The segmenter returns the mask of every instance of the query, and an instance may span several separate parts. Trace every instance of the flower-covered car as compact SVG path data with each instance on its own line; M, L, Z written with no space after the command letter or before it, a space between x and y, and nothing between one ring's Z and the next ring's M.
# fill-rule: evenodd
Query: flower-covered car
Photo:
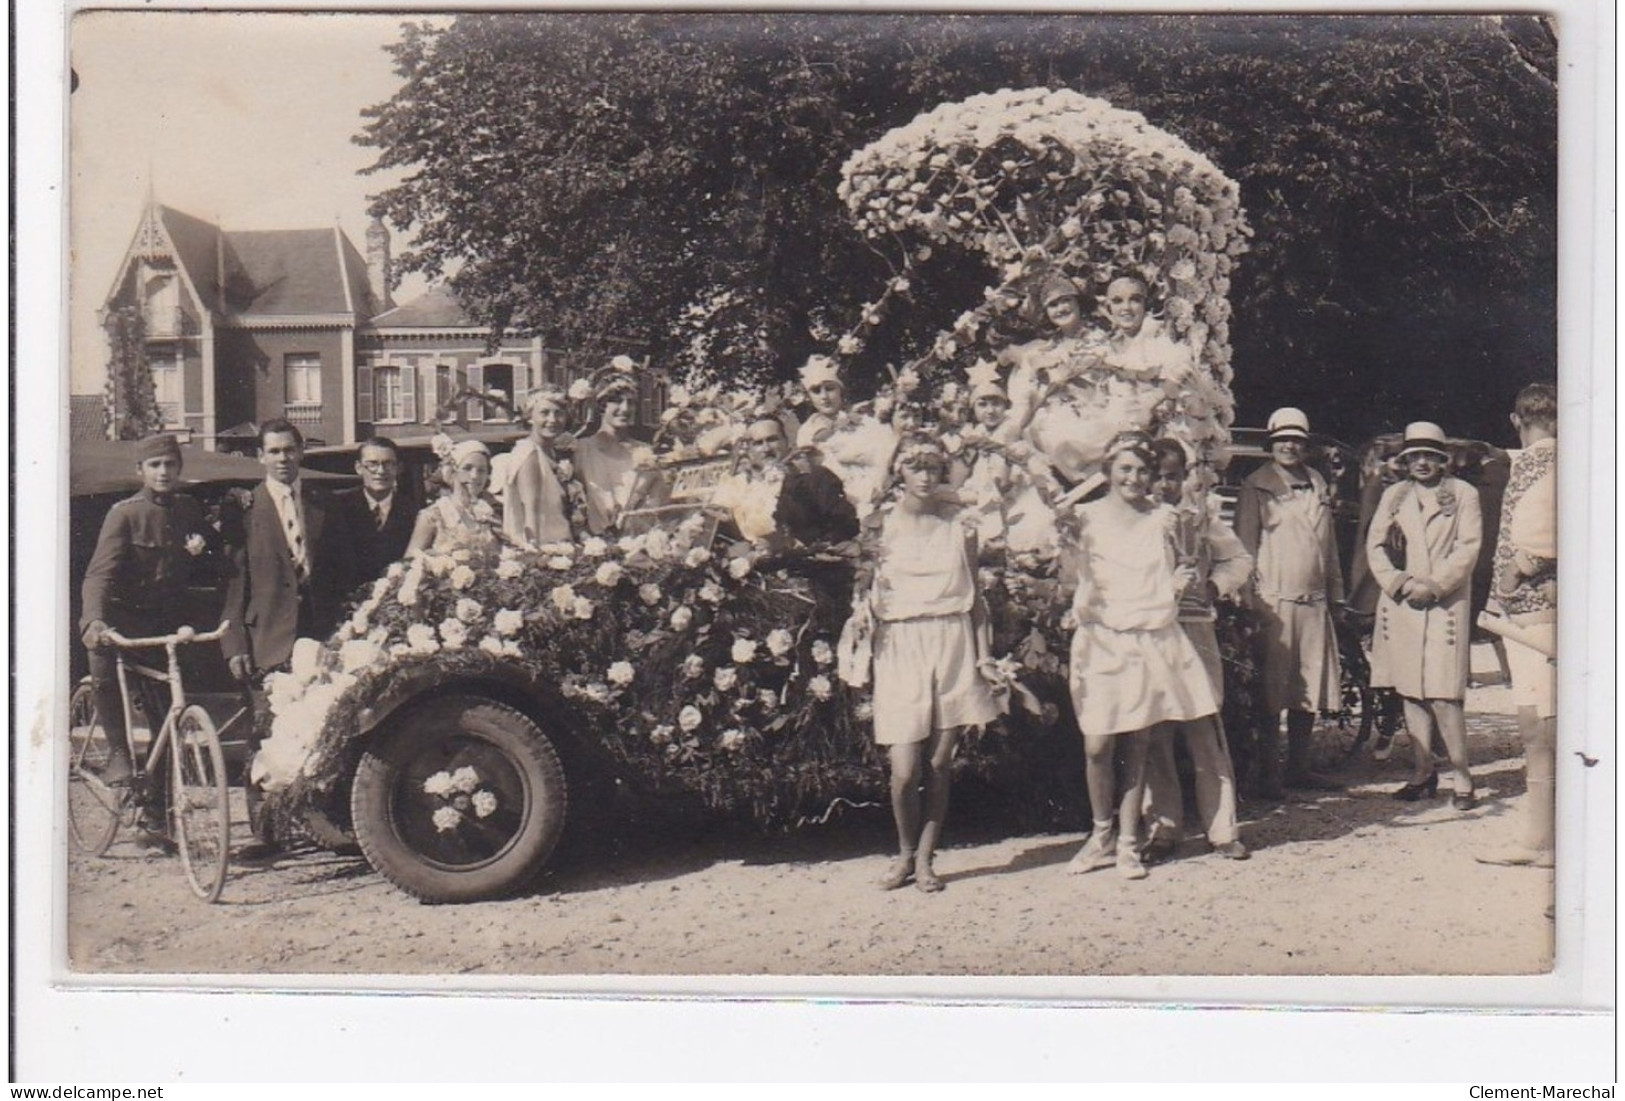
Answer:
M841 633L850 605L852 568L828 556L783 559L737 545L734 553L712 553L707 524L690 522L612 541L428 555L398 564L380 578L327 645L301 640L290 672L269 677L270 728L252 771L281 820L317 824L317 838L332 841L347 826L372 865L404 890L428 901L467 901L520 889L544 867L568 823L619 785L641 794L685 797L715 811L781 825L816 816L841 799L875 799L884 792L883 767L873 749L868 698L837 675ZM970 742L963 767L1022 788L1036 810L1069 802L1063 788L1026 775L1045 741L1074 742L1063 721L1062 634L1052 570L1037 559L987 568L1007 671L1039 689L1039 696Z

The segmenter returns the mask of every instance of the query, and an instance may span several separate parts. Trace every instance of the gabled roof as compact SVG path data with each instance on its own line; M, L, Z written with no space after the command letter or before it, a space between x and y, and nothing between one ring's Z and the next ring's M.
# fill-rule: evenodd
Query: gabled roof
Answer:
M367 285L365 265L348 239L336 228L259 231L228 231L225 235L225 299L231 311L241 317L360 313L364 317L372 312L372 295Z
M214 224L169 207L155 204L144 218L121 271L120 286L130 261L164 247L151 231L156 221L202 306L222 320L252 321L259 317L286 318L321 315L371 316L377 305L368 280L365 261L349 238L338 228L255 231L224 231Z
M441 329L473 327L477 324L469 317L448 284L439 284L430 288L417 298L378 315L372 319L372 325L379 329Z

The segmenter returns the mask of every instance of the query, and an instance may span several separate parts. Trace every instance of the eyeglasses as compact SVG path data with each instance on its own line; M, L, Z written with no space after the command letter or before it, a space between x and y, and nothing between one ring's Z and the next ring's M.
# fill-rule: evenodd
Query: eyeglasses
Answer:
M381 472L395 469L398 465L396 461L390 460L384 461L362 461L358 464L361 468L370 472Z

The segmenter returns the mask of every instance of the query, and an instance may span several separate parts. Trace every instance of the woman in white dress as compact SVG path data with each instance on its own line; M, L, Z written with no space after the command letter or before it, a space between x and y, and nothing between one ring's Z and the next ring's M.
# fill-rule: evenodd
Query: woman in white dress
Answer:
M875 739L888 752L892 806L899 839L899 853L880 885L893 890L913 879L918 890L935 893L944 887L932 864L948 808L952 758L961 730L991 722L999 713L990 687L999 677L992 662L986 613L977 588L975 522L944 484L949 459L938 440L921 434L903 441L893 467L903 486L901 499L871 517L865 542L873 575L859 587L854 612L861 630L872 631Z
M490 480L491 460L489 449L479 440L465 440L453 445L446 460L450 468L451 491L419 512L406 552L408 556L421 552L447 553L460 549L483 550L495 546L500 521L497 512L485 495Z
M1215 713L1217 706L1207 672L1177 619L1180 593L1195 580L1195 570L1177 561L1177 513L1149 496L1155 461L1149 437L1130 431L1114 438L1106 447L1107 496L1077 508L1078 542L1075 567L1078 579L1072 607L1077 623L1071 650L1069 676L1076 716L1085 744L1087 781L1094 831L1068 867L1071 872L1086 872L1114 863L1125 878L1142 880L1147 874L1138 847L1147 757L1153 729L1160 724L1188 722ZM1120 755L1126 782L1118 802L1113 761Z
M576 443L576 468L586 493L586 523L591 534L602 535L618 526L623 512L641 502L652 486L652 450L633 437L634 405L639 389L634 372L626 369L601 370L593 392L600 411L600 426L595 433Z
M511 541L531 546L572 541L576 527L571 517L580 488L575 485L570 461L560 454L559 439L568 422L568 401L563 391L546 386L527 395L521 408L531 430L496 466L493 489L501 495L504 533Z
M1454 807L1466 811L1477 805L1469 766L1463 703L1469 664L1471 578L1482 546L1482 515L1476 488L1447 474L1449 459L1444 431L1428 421L1407 425L1400 457L1408 477L1384 491L1367 534L1366 547L1370 572L1381 588L1374 631L1370 682L1373 687L1391 687L1401 696L1415 752L1412 780L1393 794L1399 800L1414 801L1437 792L1438 778L1433 762L1431 731L1438 729L1454 773Z

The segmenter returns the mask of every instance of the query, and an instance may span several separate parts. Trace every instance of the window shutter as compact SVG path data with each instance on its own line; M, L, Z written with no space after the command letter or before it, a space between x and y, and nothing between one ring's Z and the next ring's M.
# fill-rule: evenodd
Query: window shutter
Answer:
M483 365L471 365L466 368L467 386L477 392L482 392L484 387L483 370ZM472 396L467 402L467 416L470 421L484 421L484 405L482 399Z
M356 414L358 422L369 423L374 422L374 406L373 373L371 366L358 364L356 370Z
M401 368L400 391L400 419L405 422L414 422L417 417L417 370L415 366L407 365Z

